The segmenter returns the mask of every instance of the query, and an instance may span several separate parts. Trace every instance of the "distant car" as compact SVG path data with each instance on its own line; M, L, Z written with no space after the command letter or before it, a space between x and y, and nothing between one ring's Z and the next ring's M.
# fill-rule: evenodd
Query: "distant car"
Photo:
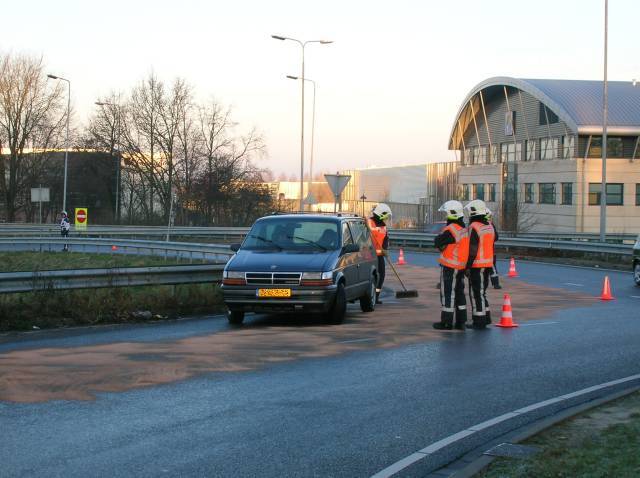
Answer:
M639 234L634 245L633 252L633 261L632 263L634 280L636 285L640 286L640 236Z
M324 313L329 323L338 324L344 320L347 302L359 300L361 309L365 312L374 311L377 276L377 258L368 227L363 218L353 215L289 214L263 217L255 222L242 244L233 244L232 249L237 252L229 261L224 269L222 288L224 302L228 309L227 317L230 323L237 325L242 324L246 312L265 312Z
M427 224L424 227L423 232L433 234L440 234L446 225L446 221L438 221L433 223Z

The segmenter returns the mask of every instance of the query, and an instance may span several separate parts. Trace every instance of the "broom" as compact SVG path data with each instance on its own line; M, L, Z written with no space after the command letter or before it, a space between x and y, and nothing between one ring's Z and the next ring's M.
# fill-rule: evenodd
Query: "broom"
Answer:
M393 271L396 277L402 286L403 290L399 291L396 291L395 296L397 298L409 298L418 297L418 290L408 290L401 279L397 271L389 257L385 255L385 258Z

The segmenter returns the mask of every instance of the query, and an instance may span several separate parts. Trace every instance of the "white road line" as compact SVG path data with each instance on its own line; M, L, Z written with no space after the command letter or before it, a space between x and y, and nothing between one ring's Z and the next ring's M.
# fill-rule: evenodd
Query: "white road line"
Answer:
M543 325L556 324L559 322L555 321L547 321L549 322L530 323L524 323L518 324L521 326L532 326Z
M563 284L573 286L579 287L583 287L584 285L582 284L566 282L566 283Z
M640 299L640 296L632 295L632 296L629 297L633 298Z
M427 456L436 452L451 444L470 436L476 433L520 415L557 403L589 393L636 380L640 380L640 374L636 374L627 377L593 386L546 400L512 411L491 419L472 426L433 443L424 448L396 462L372 476L372 478L386 478L390 477Z
M360 339L356 339L343 341L339 341L338 343L352 343L367 342L374 341L377 339L371 338L364 338Z

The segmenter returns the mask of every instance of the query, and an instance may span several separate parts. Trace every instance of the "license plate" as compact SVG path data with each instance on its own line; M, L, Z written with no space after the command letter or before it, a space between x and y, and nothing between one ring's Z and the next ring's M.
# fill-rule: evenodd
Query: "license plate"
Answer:
M275 298L287 298L291 297L291 289L258 289L257 294L258 298L264 298L268 297Z

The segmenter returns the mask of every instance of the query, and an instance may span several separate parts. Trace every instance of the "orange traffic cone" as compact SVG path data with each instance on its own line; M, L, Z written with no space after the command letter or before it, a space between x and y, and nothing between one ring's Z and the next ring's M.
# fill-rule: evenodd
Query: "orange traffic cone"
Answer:
M401 247L399 251L399 256L398 260L397 265L406 265L406 262L404 256L403 250Z
M518 325L513 320L511 304L510 298L509 294L504 294L504 300L502 310L502 315L500 321L496 326L505 328L509 328L518 327Z
M510 265L508 273L508 277L518 277L518 274L516 270L516 267L514 258L512 257L510 261Z
M116 251L118 249L116 245L112 245L111 249L112 251Z
M608 276L605 276L603 287L600 299L604 301L609 300L614 300L614 298L612 295L611 291L610 282Z

